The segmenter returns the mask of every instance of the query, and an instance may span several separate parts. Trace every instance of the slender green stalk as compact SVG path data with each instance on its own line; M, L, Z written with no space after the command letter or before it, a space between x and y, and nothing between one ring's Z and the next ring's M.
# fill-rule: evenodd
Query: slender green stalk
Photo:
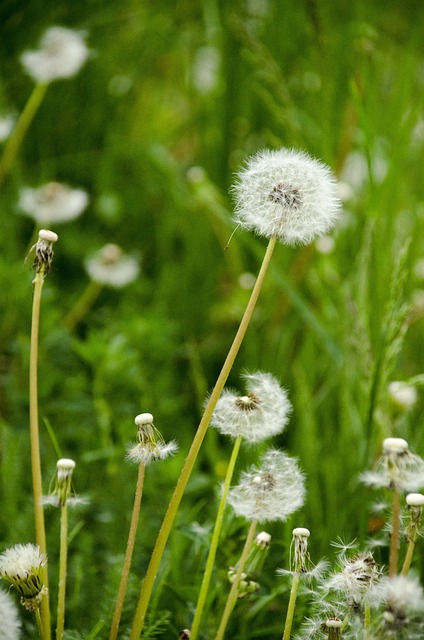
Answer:
M237 566L237 570L224 610L219 626L215 640L223 640L228 622L237 600L238 593L238 589L241 578L251 545L252 545L256 530L257 522L256 520L252 520L241 556Z
M64 503L61 507L60 543L59 581L58 586L57 626L56 627L56 640L62 640L64 631L65 609L66 575L67 577L67 557L68 545L67 543L68 531L67 504L66 499Z
M400 494L399 489L395 486L392 492L392 516L393 520L392 525L392 530L390 543L389 562L389 576L393 577L397 575L400 531Z
M232 478L242 439L239 435L235 440L225 479L217 514L209 551L195 612L190 635L190 640L196 640L211 578L219 540L223 522L224 512Z
M364 624L363 622L364 630L364 640L368 640L369 634L371 626L371 609L368 597L367 596L364 600Z
M118 632L128 580L131 564L139 518L144 480L145 468L145 463L140 463L138 473L134 503L129 532L121 579L118 591L117 599L110 632L109 640L115 640L118 636Z
M40 609L36 609L35 613L36 623L38 633L41 640L45 640L45 638L42 620L41 618Z
M416 536L412 539L411 537L409 540L408 546L403 565L401 570L401 574L402 576L406 576L408 574L411 564L415 547L416 540Z
M44 97L48 84L36 84L25 106L5 147L0 163L0 185L2 184L8 173L12 165L26 133Z
M257 302L276 242L276 238L272 237L269 241L261 267L240 325L208 402L193 441L170 502L157 538L141 591L129 640L139 640L142 631L146 614L160 562L178 510L184 492L217 402L220 396L239 350Z
M76 302L64 319L64 325L70 332L75 328L86 314L98 296L102 288L101 284L93 280L91 280L88 284L78 300Z
M29 375L30 438L32 479L34 502L35 529L36 541L42 553L46 554L46 539L43 507L42 502L42 481L39 438L38 405L38 377L37 373L38 359L38 340L41 296L43 284L43 271L35 274L34 283L31 331ZM41 619L46 640L50 640L51 635L49 599L47 595L41 602ZM48 576L47 565L41 568L43 584L48 588Z
M291 633L296 602L298 589L300 581L300 573L297 571L295 571L293 577L288 606L283 636L283 640L289 640Z

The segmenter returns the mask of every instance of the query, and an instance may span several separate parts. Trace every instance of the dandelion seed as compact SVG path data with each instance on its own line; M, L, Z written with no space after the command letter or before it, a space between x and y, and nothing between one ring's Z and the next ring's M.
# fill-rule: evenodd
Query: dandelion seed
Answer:
M121 248L114 244L107 244L101 249L90 259L85 262L85 266L88 274L92 280L100 284L118 288L124 287L135 279L139 272L139 267L138 262L135 258L128 256L123 253Z
M21 624L18 616L18 612L12 597L7 593L0 589L0 636L1 640L18 640L21 636L20 632Z
M178 448L176 441L165 442L160 432L154 427L152 414L148 413L144 413L138 415L135 419L135 423L138 428L138 443L127 450L127 459L139 464L147 464L153 460L162 460L174 454Z
M38 609L40 605L42 597L47 591L43 584L41 576L41 569L47 564L47 557L41 553L38 546L31 544L18 544L3 552L0 556L0 576L9 582L14 586L21 596L21 602L27 610L34 611Z
M272 375L258 372L253 374L246 374L242 377L246 380L247 395L241 396L232 391L225 389L219 399L211 419L211 426L216 428L223 434L236 438L240 436L251 443L257 442L282 432L287 424L291 409L291 405L286 392Z
M31 248L31 252L35 248L35 256L32 267L38 273L46 274L50 272L54 254L53 249L53 245L58 239L58 235L52 231L44 229L40 229L38 236L38 242Z
M81 215L88 203L88 196L86 192L80 189L73 189L63 184L55 182L50 182L38 188L23 188L20 193L19 206L25 214L33 218L39 224L56 223L63 223L74 219Z
M424 486L424 460L419 456L413 453L409 450L407 441L401 438L386 438L383 442L383 454L379 460L374 471L366 472L361 475L362 481L366 484L377 487L396 488L400 490L410 491L414 491L418 490Z
M43 36L38 50L24 52L21 57L21 62L29 76L37 83L45 84L58 79L70 78L77 73L87 60L89 51L84 41L84 36L73 30L58 26L54 26L48 29Z
M250 520L265 521L286 520L288 516L303 505L305 493L304 477L298 466L297 460L278 450L270 450L264 455L261 468L253 467L250 471L242 473L239 484L231 489L228 495L228 502L232 507L237 515L241 515Z
M289 245L308 244L318 236L322 236L334 226L340 207L340 202L335 181L328 167L303 152L283 148L277 151L263 151L248 159L246 167L241 170L233 190L236 200L235 221L246 229L253 230L258 234L269 238L275 236L282 242Z

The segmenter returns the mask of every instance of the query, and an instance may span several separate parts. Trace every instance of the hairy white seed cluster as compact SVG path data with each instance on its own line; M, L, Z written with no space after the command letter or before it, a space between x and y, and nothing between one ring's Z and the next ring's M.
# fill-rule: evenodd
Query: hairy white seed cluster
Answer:
M256 443L282 432L287 424L291 410L291 405L286 391L271 374L259 372L244 375L247 395L241 396L225 388L219 399L211 419L211 426L216 428L223 434L235 438L240 436L249 442Z
M86 192L80 189L73 189L66 185L56 182L50 182L37 188L32 188L26 187L21 189L20 194L19 207L24 213L34 219L38 224L63 223L74 219L81 215L88 204L88 196Z
M235 211L235 221L244 228L255 231L259 235L267 237L275 236L286 245L310 244L315 238L328 232L334 225L340 210L340 202L336 183L328 167L319 161L300 151L282 148L276 151L265 150L248 159L245 167L239 172L236 183L233 188L236 202Z
M77 73L87 60L90 51L85 44L83 35L73 30L58 26L54 26L48 29L43 36L38 50L24 52L21 57L21 62L29 76L37 83L44 84L57 80L71 77Z
M272 449L265 454L260 467L252 467L250 471L242 473L239 484L230 490L228 496L228 502L232 507L237 515L243 516L249 520L267 521L286 520L288 516L303 505L305 494L304 477L298 466L296 459L281 451Z
M362 481L366 484L377 487L396 488L409 492L416 491L424 487L424 460L419 456L413 453L409 449L408 442L401 438L386 438L383 442L382 448L383 450L382 455L377 464L375 470L366 472L361 475Z
M339 557L340 571L334 573L329 576L325 583L325 588L329 591L338 591L343 593L347 599L349 606L357 607L362 605L364 599L368 594L372 586L377 583L381 575L376 562L370 552L363 552L351 557L347 557L343 551Z
M121 248L115 244L107 244L92 257L85 262L85 267L90 278L98 283L116 288L124 287L136 278L139 272L139 265L137 259L124 254Z
M22 604L29 610L34 610L38 608L41 600L42 595L47 591L42 582L41 571L42 567L46 565L47 561L47 557L41 553L39 546L31 544L18 544L6 550L0 556L0 576L12 584L20 594Z
M2 590L0 590L0 638L3 640L18 640L21 636L20 632L21 626L20 620L19 620L17 608L14 601L10 595Z

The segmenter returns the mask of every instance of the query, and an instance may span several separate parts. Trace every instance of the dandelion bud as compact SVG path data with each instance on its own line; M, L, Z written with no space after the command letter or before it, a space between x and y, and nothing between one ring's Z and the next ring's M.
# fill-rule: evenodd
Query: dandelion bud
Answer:
M260 589L259 583L249 578L247 573L242 572L238 588L238 598L240 599L247 596L252 594ZM230 568L227 574L228 580L232 585L236 577L237 571L235 568Z
M153 415L149 413L143 413L136 416L135 423L137 426L137 433L138 443L127 450L127 458L132 461L139 464L141 463L146 464L153 460L160 460L174 454L178 448L177 444L173 440L166 444L161 434L156 428L153 423Z
M39 230L38 242L31 248L35 250L35 256L33 264L33 268L38 273L42 273L46 274L50 272L54 254L53 249L53 245L58 239L58 235L52 231L43 229Z
M191 635L191 633L189 629L183 629L179 634L179 638L183 640L189 640Z
M271 540L271 536L268 532L263 531L256 535L254 544L259 547L264 548L265 548L269 547Z
M73 189L65 185L55 182L50 182L38 188L23 188L20 193L19 206L25 214L33 218L38 224L61 223L69 221L78 217L84 210L88 203L88 196L86 192L80 189Z
M18 544L3 552L0 556L0 576L9 582L14 586L21 596L21 603L28 611L34 611L39 608L42 597L47 591L42 582L41 573L42 567L46 565L47 559L45 555L41 553L38 546L31 544Z
M248 159L246 166L239 172L237 181L233 189L236 201L235 214L235 221L245 229L254 230L257 234L267 237L275 236L282 242L289 245L308 244L318 236L322 236L332 228L339 213L340 203L335 180L327 166L302 152L283 148L276 151L263 151Z
M110 286L116 288L122 288L134 280L137 276L139 272L139 267L138 262L135 258L125 255L120 247L114 244L107 244L92 257L85 262L85 267L90 278L97 283Z

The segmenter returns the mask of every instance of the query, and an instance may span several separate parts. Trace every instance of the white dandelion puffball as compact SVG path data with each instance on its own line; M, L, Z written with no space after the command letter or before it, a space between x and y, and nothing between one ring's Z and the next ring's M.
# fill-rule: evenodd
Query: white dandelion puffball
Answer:
M246 166L239 173L233 191L236 200L235 213L235 221L243 228L254 231L259 235L269 237L276 236L282 243L290 245L309 244L317 237L326 234L335 224L341 205L335 179L327 166L303 152L283 148L276 151L264 150L248 159Z
M43 36L40 43L40 48L34 51L25 51L21 56L21 62L29 76L37 83L45 84L58 79L69 78L76 74L87 60L90 51L85 44L83 35L73 30L58 26L54 26L48 29Z
M135 279L139 272L139 265L137 259L124 254L121 248L114 244L107 244L92 257L85 262L85 267L90 278L96 282L113 287L118 288L124 287Z
M272 449L263 456L261 468L253 467L248 471L242 473L239 484L230 489L227 500L237 515L243 516L249 520L267 521L284 520L303 505L305 495L304 476L298 466L296 459L281 451Z
M38 188L22 188L20 194L19 207L25 214L33 218L38 224L55 223L63 223L74 219L81 215L84 210L87 206L89 201L87 193L80 189L73 189L66 185L55 182L50 182Z
M4 591L0 589L0 640L19 640L21 637L20 631L21 625L18 614L18 611L14 601L10 595Z

